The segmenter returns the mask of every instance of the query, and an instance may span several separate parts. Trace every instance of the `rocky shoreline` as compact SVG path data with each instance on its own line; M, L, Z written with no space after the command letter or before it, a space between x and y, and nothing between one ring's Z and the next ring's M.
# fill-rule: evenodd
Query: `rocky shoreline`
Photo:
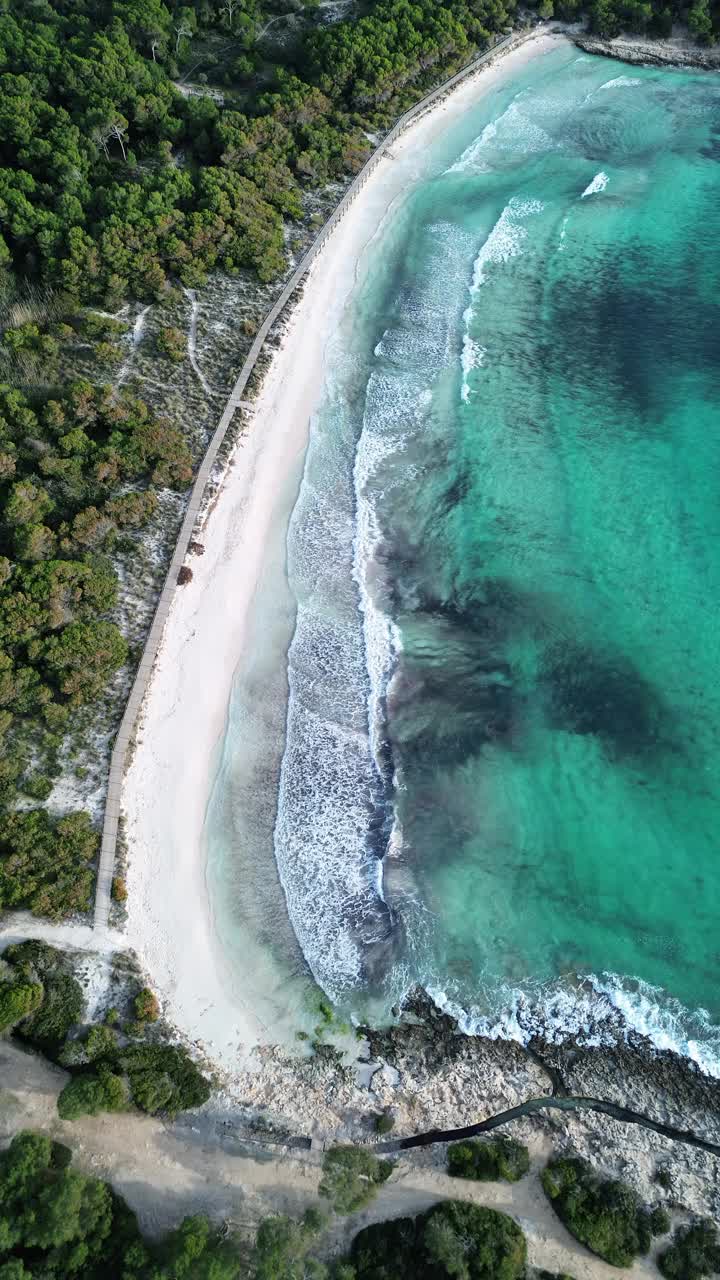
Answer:
M143 1116L87 1117L70 1127L81 1156L94 1164L101 1142L104 1168L149 1222L169 1221L173 1215L145 1169L140 1196L136 1170L130 1175L123 1125L151 1161L174 1159L188 1209L227 1216L229 1187L208 1178L207 1162L236 1170L244 1186L253 1167L267 1188L243 1210L243 1221L277 1207L276 1196L288 1194L283 1181L290 1161L301 1192L305 1175L314 1174L324 1148L339 1142L365 1144L391 1152L411 1184L444 1177L448 1136L431 1133L500 1118L496 1132L512 1136L528 1146L536 1172L554 1154L580 1155L604 1174L631 1185L646 1204L667 1209L675 1225L698 1216L720 1220L720 1155L692 1144L695 1137L720 1146L720 1084L677 1055L658 1051L641 1038L600 1049L565 1042L560 1047L538 1039L526 1048L514 1042L467 1036L425 997L415 993L391 1028L368 1030L354 1053L342 1053L330 1044L311 1057L268 1049L259 1051L258 1070L237 1081L233 1091L216 1093L202 1109L163 1122ZM7 1042L1 1044L4 1120L0 1125L0 1146L22 1127L42 1125L61 1137L70 1132L53 1117L54 1101L49 1096L40 1115L32 1073L47 1076L54 1095L67 1078L63 1072ZM676 1136L659 1133L643 1123L562 1104L568 1094L570 1104L580 1099L605 1100L677 1129ZM542 1199L538 1190L537 1205L508 1204L509 1211L521 1214L530 1239L551 1240L539 1216ZM378 1138L375 1122L380 1113L393 1116L392 1134ZM577 1276L604 1277L603 1265L588 1259L587 1269L573 1268ZM500 1113L536 1100L542 1105L519 1116L502 1119ZM425 1133L429 1141L409 1151L404 1139ZM632 1275L654 1275L650 1261ZM386 1206L396 1213L405 1206Z
M379 1029L362 1028L364 1039L357 1052L344 1054L329 1044L310 1058L268 1048L258 1051L258 1067L184 1123L202 1132L204 1142L230 1150L247 1141L320 1149L338 1142L374 1145L422 1164L443 1167L450 1130L479 1127L513 1135L539 1152L552 1150L585 1157L608 1175L630 1183L647 1202L658 1202L676 1213L720 1216L720 1155L711 1148L720 1146L720 1082L702 1074L695 1064L672 1053L659 1051L641 1036L622 1038L602 1049L568 1041L558 1045L537 1038L525 1047L513 1041L468 1036L421 992L407 999L395 1025ZM392 1117L392 1133L379 1139L376 1126L379 1114Z
M720 1081L703 1074L694 1063L668 1051L659 1051L645 1038L635 1034L606 1047L588 1047L568 1040L557 1046L538 1038L525 1048L514 1042L465 1036L449 1016L437 1010L427 998L415 994L397 1025L367 1034L371 1054L398 1074L394 1090L383 1079L377 1091L382 1105L392 1110L392 1095L404 1085L419 1095L436 1095L438 1120L447 1107L447 1093L451 1080L456 1108L463 1111L466 1126L491 1114L493 1102L504 1092L509 1099L543 1097L586 1099L609 1103L676 1131L677 1137L664 1136L639 1123L579 1109L541 1110L503 1125L501 1130L531 1143L551 1139L554 1147L580 1155L633 1185L647 1200L658 1199L671 1210L720 1216L720 1156L692 1145L695 1139L720 1146Z
M448 1014L439 1011L424 993L417 992L406 1003L397 1024L381 1031L366 1031L370 1056L391 1066L400 1075L409 1074L421 1089L434 1077L440 1079L449 1071L462 1072L474 1087L482 1081L483 1096L501 1091L490 1088L490 1077L498 1073L506 1080L522 1081L522 1086L509 1091L515 1097L534 1089L536 1095L575 1096L609 1102L711 1143L720 1144L720 1081L702 1073L693 1062L674 1053L656 1049L648 1039L633 1033L618 1038L613 1045L589 1047L570 1038L557 1045L537 1036L526 1048L513 1041L466 1036ZM474 1097L465 1095L463 1108L468 1125Z
M577 47L588 53L608 57L635 65L690 67L708 70L720 70L720 48L703 47L686 37L672 37L666 40L654 40L637 36L621 36L614 39L607 39L587 34L567 31L565 32Z

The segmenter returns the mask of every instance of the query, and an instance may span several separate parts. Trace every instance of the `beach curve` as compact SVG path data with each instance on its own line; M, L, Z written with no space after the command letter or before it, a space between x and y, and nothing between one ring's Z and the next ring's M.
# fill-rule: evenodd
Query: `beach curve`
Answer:
M127 940L152 978L171 1021L225 1071L247 1066L247 1052L253 1045L275 1043L278 1028L262 1016L239 985L217 940L203 854L203 832L206 809L236 671L242 663L261 577L285 577L285 533L299 484L311 418L319 402L325 374L324 350L356 281L359 261L387 214L422 170L424 148L498 82L566 38L543 29L532 33L423 112L393 145L392 157L377 165L314 261L255 405L250 429L240 438L218 494L192 535L204 545L204 554L193 559L193 581L174 592L144 703L132 759L124 778L122 801L129 852Z

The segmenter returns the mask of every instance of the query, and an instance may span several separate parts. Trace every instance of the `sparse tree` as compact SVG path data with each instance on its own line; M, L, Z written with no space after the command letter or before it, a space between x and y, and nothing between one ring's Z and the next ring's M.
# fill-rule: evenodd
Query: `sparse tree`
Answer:
M128 129L128 122L123 116L118 116L113 119L100 124L95 129L92 135L97 144L101 146L104 152L106 159L110 160L110 146L113 141L118 142L123 156L123 160L127 160L125 141Z
M221 0L220 12L223 18L227 19L228 26L232 29L235 13L240 7L240 0Z

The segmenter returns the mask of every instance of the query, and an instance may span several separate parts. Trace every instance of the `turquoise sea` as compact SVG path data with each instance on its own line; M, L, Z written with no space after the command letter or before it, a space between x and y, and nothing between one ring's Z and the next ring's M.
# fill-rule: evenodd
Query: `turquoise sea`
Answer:
M293 928L315 980L347 1012L388 1011L407 987L419 982L473 1030L518 1036L582 1034L596 1039L623 1025L636 1027L720 1073L720 779L720 77L706 73L633 67L583 54L568 43L537 59L486 96L432 146L423 176L385 220L333 345L324 400L316 421L288 542L290 584L299 609L289 657L290 700L274 837L275 854Z

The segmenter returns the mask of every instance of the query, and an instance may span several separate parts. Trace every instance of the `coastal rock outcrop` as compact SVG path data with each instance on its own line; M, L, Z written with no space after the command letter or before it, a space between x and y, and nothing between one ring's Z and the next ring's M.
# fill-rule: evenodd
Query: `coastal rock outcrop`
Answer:
M592 35L573 33L571 37L578 47L589 53L617 59L635 65L679 66L720 69L720 49L699 46L688 39L652 40L634 36L607 39Z

